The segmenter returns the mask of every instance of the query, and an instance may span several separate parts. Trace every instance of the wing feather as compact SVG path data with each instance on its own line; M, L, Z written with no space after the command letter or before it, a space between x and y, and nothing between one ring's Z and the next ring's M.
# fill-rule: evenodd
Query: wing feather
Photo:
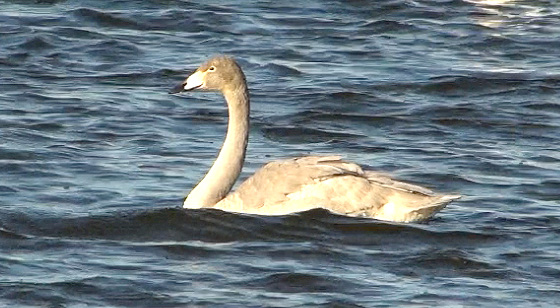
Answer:
M308 156L304 157L275 161L267 164L260 169L252 176L242 183L235 192L227 196L221 203L226 203L241 199L243 202L243 210L257 209L286 201L289 194L299 191L301 187L323 181L333 177L345 175L364 176L363 170L356 164L342 161L340 156Z
M238 187L238 189L216 204L216 208L237 212L273 215L279 215L322 207L336 213L354 216L361 216L394 221L415 221L429 218L448 203L460 197L456 196L437 195L427 188L394 180L387 175L372 171L363 171L359 165L341 160L341 156L308 156L299 158L276 161L266 164Z

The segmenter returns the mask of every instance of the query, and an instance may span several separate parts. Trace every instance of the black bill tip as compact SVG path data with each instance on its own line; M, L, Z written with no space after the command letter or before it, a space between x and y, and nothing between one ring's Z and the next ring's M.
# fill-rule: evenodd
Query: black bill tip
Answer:
M168 91L169 94L173 94L180 93L185 91L185 87L184 89L185 84L183 83L177 85Z

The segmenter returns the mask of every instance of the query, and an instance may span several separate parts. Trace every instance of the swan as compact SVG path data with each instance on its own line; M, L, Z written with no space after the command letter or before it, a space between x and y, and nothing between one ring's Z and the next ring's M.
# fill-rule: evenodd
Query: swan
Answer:
M249 116L250 106L249 91L243 71L232 57L222 55L211 58L203 64L192 74L168 93L174 94L194 90L221 91L227 104L229 116L226 136L222 147L213 165L203 178L186 197L183 207L188 209L213 208L231 212L265 215L283 215L318 208L322 208L337 214L372 218L380 220L399 222L415 222L427 220L453 200L460 199L460 195L438 195L426 188L394 180L381 173L365 170L356 164L342 160L340 156L310 156L274 161L265 165L240 185L235 192L229 193L241 172L244 163L249 133Z

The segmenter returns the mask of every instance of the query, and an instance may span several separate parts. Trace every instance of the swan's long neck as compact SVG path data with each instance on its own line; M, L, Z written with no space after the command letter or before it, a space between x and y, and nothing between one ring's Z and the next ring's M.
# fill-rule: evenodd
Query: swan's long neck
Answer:
M190 193L187 197L183 206L186 208L192 208L211 207L225 197L231 189L238 177L242 169L248 140L249 128L249 112L250 108L248 91L246 85L240 85L232 89L222 91L228 106L229 118L227 132L223 145L216 160L206 175Z

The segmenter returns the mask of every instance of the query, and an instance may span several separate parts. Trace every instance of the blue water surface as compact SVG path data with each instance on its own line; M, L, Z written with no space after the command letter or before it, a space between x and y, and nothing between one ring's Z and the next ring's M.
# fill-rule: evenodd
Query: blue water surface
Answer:
M556 307L560 305L560 43L560 5L555 1L502 0L282 1L85 1L0 1L0 307L428 307ZM250 142L242 180L270 160L315 153L338 154L363 165L442 192L464 195L426 224L401 224L337 216L321 210L276 217L263 217L208 210L182 210L182 200L210 167L222 143L228 114L220 94L204 93L175 96L166 93L208 57L223 53L235 56L247 75L252 101Z

